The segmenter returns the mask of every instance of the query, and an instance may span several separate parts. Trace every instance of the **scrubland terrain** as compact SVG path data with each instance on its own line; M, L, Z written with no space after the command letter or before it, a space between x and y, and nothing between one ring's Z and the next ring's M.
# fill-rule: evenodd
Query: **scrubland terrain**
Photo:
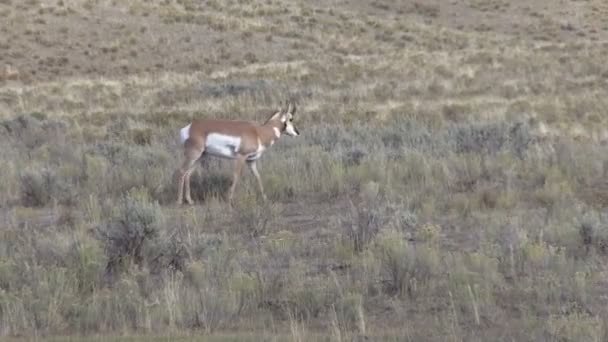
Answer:
M78 338L98 340L178 338L218 341L604 341L608 339L608 149L608 63L608 4L599 0L560 1L480 0L427 1L141 0L0 0L0 338L9 340ZM195 117L219 117L263 121L285 100L297 101L296 125L302 136L281 138L258 163L270 202L262 205L253 176L246 170L236 192L235 209L229 210L225 200L233 163L212 159L201 162L192 178L195 206L176 206L175 171L181 160L178 130Z

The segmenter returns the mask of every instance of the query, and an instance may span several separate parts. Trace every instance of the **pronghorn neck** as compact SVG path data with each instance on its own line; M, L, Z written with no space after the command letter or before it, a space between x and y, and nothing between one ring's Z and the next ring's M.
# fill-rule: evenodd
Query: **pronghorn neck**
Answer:
M282 129L283 123L279 120L270 120L261 126L259 131L261 143L266 147L273 145L282 135Z

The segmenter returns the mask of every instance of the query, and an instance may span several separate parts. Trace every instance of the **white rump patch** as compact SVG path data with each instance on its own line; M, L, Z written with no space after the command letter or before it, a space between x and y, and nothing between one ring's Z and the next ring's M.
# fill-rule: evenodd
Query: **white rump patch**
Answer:
M234 158L240 147L241 139L237 137L216 133L212 133L207 136L206 143L205 152L219 157L230 158Z
M181 129L180 132L180 141L183 145L185 142L189 137L189 132L191 125L192 124L189 124Z

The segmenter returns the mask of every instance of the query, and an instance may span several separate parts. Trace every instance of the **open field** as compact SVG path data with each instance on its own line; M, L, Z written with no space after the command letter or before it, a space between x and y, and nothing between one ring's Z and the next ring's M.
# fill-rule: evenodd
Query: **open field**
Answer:
M298 341L606 341L608 337L608 96L608 5L599 0L559 1L455 0L405 1L163 0L0 0L0 339L110 340L168 339ZM262 205L253 176L246 169L236 191L235 209L229 211L225 198L233 164L215 159L203 160L192 178L195 206L176 206L176 167L182 160L178 130L195 117L219 117L263 121L287 98L299 103L295 122L302 136L281 138L258 162L270 203Z

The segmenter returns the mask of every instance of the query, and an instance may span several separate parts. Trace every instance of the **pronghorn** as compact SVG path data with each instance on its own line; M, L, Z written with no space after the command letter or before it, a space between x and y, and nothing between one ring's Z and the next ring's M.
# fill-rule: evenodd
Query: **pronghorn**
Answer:
M256 162L267 148L274 144L284 133L294 137L300 135L293 123L296 107L290 103L286 112L281 106L262 126L253 122L222 119L196 119L180 130L180 140L184 147L184 160L178 171L179 179L178 183L177 204L182 204L183 197L185 189L185 199L188 204L193 204L190 192L190 178L196 162L203 154L235 160L232 183L229 190L228 199L231 205L235 189L245 162L255 176L264 201L267 200L259 173L256 166Z

